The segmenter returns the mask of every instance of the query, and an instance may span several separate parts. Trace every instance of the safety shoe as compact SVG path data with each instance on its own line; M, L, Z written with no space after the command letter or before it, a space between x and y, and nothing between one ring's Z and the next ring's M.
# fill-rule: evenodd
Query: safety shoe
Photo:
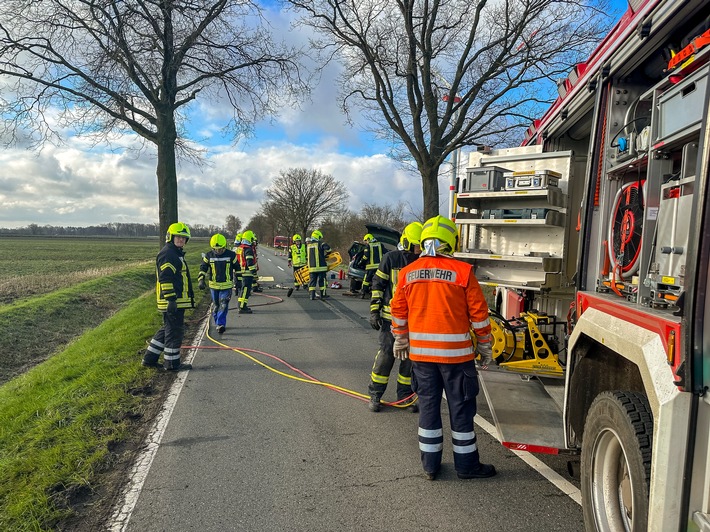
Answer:
M287 297L291 297L292 294L294 290L294 288L289 288L287 292ZM298 290L298 288L295 289Z
M254 287L252 291L256 293L261 293L263 292L263 288L259 287Z
M458 479L468 479L489 478L495 476L497 472L494 466L490 464L485 464L481 463L476 470L474 470L468 473L457 472Z
M419 411L419 407L418 403L415 403L408 406L407 409L408 410L413 413L418 413Z
M436 480L439 470L437 470L433 472L424 471L425 478L430 481L432 481Z
M295 289L297 290L295 291L299 291L301 286L300 285L296 285Z
M247 307L243 307L239 309L238 314L252 314L253 312L251 308Z
M141 363L142 366L157 369L163 369L163 365L156 361L157 362L146 362L144 359Z
M220 334L224 333L226 328L224 325L221 325L217 327L217 332Z
M379 398L371 395L368 405L369 410L372 412L380 412L381 408L381 403Z
M188 363L181 363L179 366L167 368L165 369L168 371L176 372L189 370L192 369L192 365Z
M330 297L329 295L325 294L324 294L320 296L321 301L322 300L329 299Z

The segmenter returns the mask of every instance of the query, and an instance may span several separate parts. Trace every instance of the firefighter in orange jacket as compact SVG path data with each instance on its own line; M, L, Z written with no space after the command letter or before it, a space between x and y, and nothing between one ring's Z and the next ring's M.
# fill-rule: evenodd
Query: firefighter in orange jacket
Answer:
M418 434L422 465L428 479L434 480L441 466L443 443L441 408L442 391L445 391L449 410L455 469L459 478L466 479L491 477L497 473L494 466L480 462L473 420L476 412L476 396L479 390L475 363L476 351L480 354L484 367L492 363L492 337L487 304L471 266L450 256L456 248L458 235L456 225L446 217L438 216L425 222L421 236L422 256L401 270L399 283L391 304L392 330L395 340L393 350L396 358L402 359L410 358L412 362L412 388L418 394L420 411ZM469 329L473 329L477 342L475 350Z

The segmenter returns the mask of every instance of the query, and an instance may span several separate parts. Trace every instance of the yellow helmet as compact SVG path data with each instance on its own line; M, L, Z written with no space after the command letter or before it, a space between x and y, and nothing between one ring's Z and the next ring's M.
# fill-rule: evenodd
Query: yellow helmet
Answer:
M301 241L302 239L302 237L298 234L294 234L292 238L293 241Z
M216 234L211 237L210 244L211 249L224 249L227 244L226 238L221 234Z
M449 219L442 216L436 216L426 221L423 226L420 238L420 242L430 239L437 239L442 243L448 245L449 251L454 252L457 247L458 231L454 222Z
M250 243L254 242L255 236L252 230L247 230L242 233L242 240L246 240Z
M368 233L362 239L366 242L372 242L376 241L375 237L372 234Z
M322 232L318 230L314 230L311 235L311 239L314 240L320 240L324 237L323 236Z
M410 251L413 245L419 245L421 241L422 228L424 228L420 222L412 222L405 227L401 236L400 241L404 250Z
M234 242L235 244L239 244L241 243L242 235L241 233L237 233L235 236Z
M181 236L187 238L189 241L190 235L190 231L186 224L179 222L177 222L170 225L166 233L165 242L171 242L174 236Z

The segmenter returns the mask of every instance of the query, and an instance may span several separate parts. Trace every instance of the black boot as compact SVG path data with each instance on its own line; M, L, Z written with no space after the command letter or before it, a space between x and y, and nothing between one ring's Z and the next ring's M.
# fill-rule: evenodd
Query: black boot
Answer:
M376 396L371 396L368 405L369 410L372 412L380 412L381 408L381 405L380 398Z

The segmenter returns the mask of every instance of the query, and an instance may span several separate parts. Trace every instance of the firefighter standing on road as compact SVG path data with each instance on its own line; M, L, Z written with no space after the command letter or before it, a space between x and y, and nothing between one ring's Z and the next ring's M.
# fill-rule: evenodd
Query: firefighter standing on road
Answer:
M324 235L318 230L314 230L311 235L311 241L307 246L307 260L309 272L309 295L311 300L320 299L326 299L329 297L326 293L326 289L327 283L326 279L327 267L327 261L326 257L331 248L328 244L322 241Z
M479 389L474 358L477 349L484 366L492 363L492 337L487 305L471 265L450 257L456 248L458 235L455 223L438 215L424 224L421 236L422 257L401 270L399 283L391 303L392 331L395 339L393 348L395 357L402 359L411 358L413 369L413 389L418 394L420 409L418 434L422 465L428 479L434 480L439 471L442 459L443 437L441 410L442 391L446 392L451 427L455 470L459 478L465 479L490 477L496 474L495 466L480 463L473 421L476 411L476 399ZM478 346L474 349L470 332L471 327L476 336Z
M163 325L155 334L143 356L142 366L161 368L158 360L162 352L164 361L164 369L172 371L191 369L192 365L180 362L180 349L184 334L184 315L185 309L194 307L194 295L188 267L184 259L184 246L190 238L190 230L185 224L178 222L170 225L166 234L166 243L156 257L156 293L158 310L163 312Z
M227 241L223 235L216 234L211 237L210 243L211 251L203 255L198 276L198 287L202 290L209 286L214 307L213 316L217 332L221 334L225 331L226 323L234 280L240 269L236 254L233 250L226 249ZM207 286L205 282L206 276L208 280Z
M251 314L253 311L248 306L248 302L252 289L252 285L256 274L256 263L252 243L253 233L247 229L242 235L242 239L238 256L239 263L241 271L241 287L238 299L239 305L239 314Z
M306 247L302 242L302 237L298 234L294 234L292 239L293 243L290 247L289 266L293 267L295 289L299 291L301 285L296 276L296 271L306 266L307 266Z
M233 249L237 257L237 262L241 264L240 261L239 256L241 253L241 245L242 233L236 233L234 242ZM242 283L241 270L235 273L234 284L234 294L238 297L241 291Z
M363 259L365 266L366 273L362 285L362 298L364 299L370 293L372 281L383 255L383 248L381 243L377 241L373 235L368 232L363 238L364 242L369 246L364 250Z
M385 391L389 381L389 376L395 362L393 351L394 339L391 332L391 323L390 302L396 290L401 269L418 259L422 223L414 222L405 227L400 239L401 249L386 253L375 274L373 280L370 309L370 323L374 330L379 330L379 348L372 368L370 384L368 388L370 399L368 406L371 411L379 412L381 408L380 400ZM397 380L397 399L400 401L412 395L411 380L411 360L405 359L400 361ZM418 412L418 405L414 402L410 408L413 412Z

